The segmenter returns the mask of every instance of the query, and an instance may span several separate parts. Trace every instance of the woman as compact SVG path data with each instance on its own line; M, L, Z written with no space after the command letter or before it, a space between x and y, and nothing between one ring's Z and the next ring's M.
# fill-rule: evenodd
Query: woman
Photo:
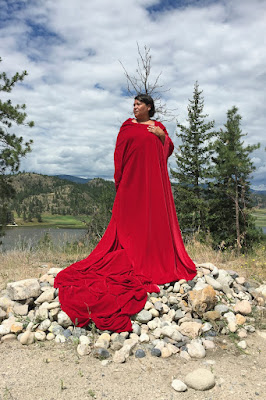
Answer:
M167 160L173 151L173 144L165 128L161 123L151 119L155 112L153 99L147 95L137 95L134 104L134 118L130 118L123 123L117 138L114 157L115 163L115 183L117 192L113 208L111 220L102 239L92 253L86 259L72 265L59 273L55 280L55 287L59 287L59 297L62 308L78 326L85 326L92 319L98 328L111 330L119 332L132 330L130 316L138 312L144 307L147 297L147 292L159 292L158 285L181 279L191 280L196 274L195 265L186 253L178 224L167 168Z

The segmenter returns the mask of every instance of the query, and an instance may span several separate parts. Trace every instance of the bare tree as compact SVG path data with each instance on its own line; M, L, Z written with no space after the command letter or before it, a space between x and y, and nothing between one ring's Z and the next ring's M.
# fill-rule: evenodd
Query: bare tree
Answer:
M136 75L130 75L125 67L121 61L119 61L124 71L126 77L127 83L127 90L130 97L133 97L139 94L146 94L150 95L153 99L155 103L155 109L159 119L166 121L172 120L175 118L171 113L175 110L170 110L166 108L166 104L162 102L161 96L163 92L170 90L163 89L163 85L158 84L162 73L161 71L152 83L151 78L151 59L150 48L145 45L142 53L138 43L137 42L138 55L137 64Z

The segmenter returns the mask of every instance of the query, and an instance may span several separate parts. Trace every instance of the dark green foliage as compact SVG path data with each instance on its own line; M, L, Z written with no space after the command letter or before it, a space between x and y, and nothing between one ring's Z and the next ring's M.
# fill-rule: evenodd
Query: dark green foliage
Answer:
M235 106L227 112L227 121L214 144L215 152L213 159L215 166L214 182L210 183L211 194L209 228L216 246L235 247L238 249L250 247L259 240L260 232L255 229L254 219L251 214L252 200L251 196L249 179L251 174L255 169L249 155L260 145L251 145L244 147L242 139L244 135L240 129L241 117L238 113L238 109Z
M13 106L11 100L2 101L0 98L0 178L0 228L5 225L7 220L8 200L14 195L14 191L10 184L9 177L6 177L6 172L11 173L18 171L21 157L23 157L29 152L32 141L24 142L23 137L18 137L13 133L9 133L8 129L12 128L12 124L20 125L24 124L30 127L34 125L33 121L25 122L27 115L25 111L26 107L25 104ZM0 92L5 92L10 93L14 87L16 83L21 82L27 74L26 70L20 74L16 73L13 77L8 78L5 72L0 73Z
M215 134L212 130L214 126L214 121L205 122L207 115L203 114L204 102L198 83L196 82L194 88L193 99L189 100L188 111L188 127L181 124L177 125L180 130L176 135L181 142L178 153L175 154L177 166L175 170L171 170L172 177L176 179L177 183L174 187L174 195L177 212L182 232L200 231L202 232L206 231L206 222L208 211L208 203L206 200L206 184L212 175L210 162L212 151L211 140Z

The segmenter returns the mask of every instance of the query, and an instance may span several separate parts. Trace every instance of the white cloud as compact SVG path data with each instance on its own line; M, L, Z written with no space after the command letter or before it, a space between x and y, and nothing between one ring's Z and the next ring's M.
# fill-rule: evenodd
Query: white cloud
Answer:
M160 4L155 0L122 0L85 2L81 0L41 0L28 2L0 1L2 22L0 32L2 62L0 68L10 74L26 69L29 73L24 85L18 85L9 96L16 103L26 103L29 119L35 120L34 129L14 128L16 132L34 140L33 150L22 163L22 169L49 174L60 173L92 177L96 176L113 177L113 152L117 133L122 122L131 115L132 101L122 96L122 90L125 86L125 78L119 59L131 74L136 70L137 41L142 49L145 44L151 48L153 77L162 72L161 82L171 90L163 94L170 108L177 108L177 116L180 122L185 123L188 98L192 98L194 82L198 80L205 99L205 110L211 120L215 119L217 130L226 122L226 111L235 104L242 116L242 131L247 134L245 140L246 144L262 143L261 149L254 152L257 167L252 183L257 186L265 183L265 151L266 141L264 131L266 124L265 105L266 57L264 46L266 12L265 1L257 0L251 2L247 0L209 1L204 2L184 1L182 7L149 14L145 7ZM176 143L174 123L166 123L169 133ZM174 166L174 160L172 156L170 165Z

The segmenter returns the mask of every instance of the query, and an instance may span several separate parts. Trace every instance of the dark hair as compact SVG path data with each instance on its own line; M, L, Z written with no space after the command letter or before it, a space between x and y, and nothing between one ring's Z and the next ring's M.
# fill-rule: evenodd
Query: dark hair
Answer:
M151 109L149 111L149 117L153 117L155 113L155 109L154 102L151 96L147 94L140 94L135 97L135 100L138 100L146 104L151 106Z

